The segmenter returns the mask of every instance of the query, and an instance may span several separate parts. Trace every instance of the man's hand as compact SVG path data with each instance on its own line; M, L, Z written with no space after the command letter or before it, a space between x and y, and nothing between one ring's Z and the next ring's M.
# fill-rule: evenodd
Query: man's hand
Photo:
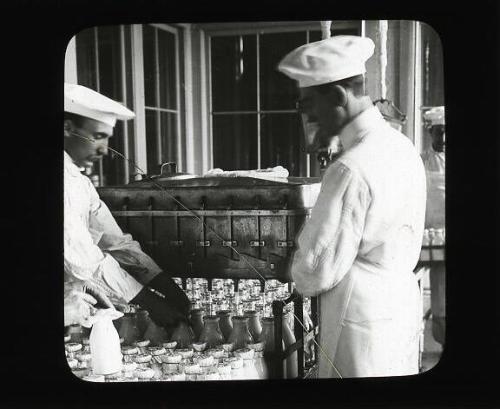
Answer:
M64 299L64 325L67 326L74 324L78 324L88 326L88 321L91 315L95 314L96 310L94 306L98 301L92 296L76 289L73 289L66 292Z

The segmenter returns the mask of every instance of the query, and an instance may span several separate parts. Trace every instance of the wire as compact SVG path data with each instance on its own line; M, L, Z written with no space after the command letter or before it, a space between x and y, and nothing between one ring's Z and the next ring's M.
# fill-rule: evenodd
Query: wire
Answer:
M107 148L131 164L135 169L139 171L140 175L143 176L171 198L183 208L190 213L197 219L220 240L224 240L218 233L204 222L201 216L198 215L194 210L190 209L168 192L164 187L149 176L131 160L118 151L108 146ZM265 277L252 265L244 255L240 253L228 242L228 247L232 249L262 280L266 281ZM312 339L314 343L325 357L340 378L342 378L342 376L322 347L319 344L314 337ZM71 131L72 134L92 142L96 143L97 141L89 137L80 134L74 131ZM307 334L308 331L303 322L297 317L293 311L291 311L296 320ZM287 304L282 300L280 300L285 305Z

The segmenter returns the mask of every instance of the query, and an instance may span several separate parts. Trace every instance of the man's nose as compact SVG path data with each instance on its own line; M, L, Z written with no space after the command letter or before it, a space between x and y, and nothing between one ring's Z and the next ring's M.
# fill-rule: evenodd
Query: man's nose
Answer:
M98 146L97 149L97 153L104 156L108 154L108 143L107 138L106 140L100 141Z

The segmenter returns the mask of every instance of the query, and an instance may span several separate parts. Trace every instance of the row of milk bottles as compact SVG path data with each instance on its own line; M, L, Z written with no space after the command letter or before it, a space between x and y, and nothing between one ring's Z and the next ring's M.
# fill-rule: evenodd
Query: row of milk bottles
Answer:
M233 351L242 358L241 374L237 376L238 370L238 361L233 362L233 379L264 379L269 377L270 357L275 350L274 323L271 305L274 300L287 298L289 294L281 283L266 282L265 292L261 294L259 280L240 280L238 292L234 292L234 284L226 280L213 280L212 291L208 291L206 279L189 279L188 295L193 303L193 308L190 315L191 327L181 326L169 334L165 329L156 325L151 319L147 311L133 308L123 316L117 311L105 313L94 325L91 334L92 369L94 374L114 373L121 365L120 343L127 347L146 341L153 346L160 346L167 342L175 342L178 348L183 349L196 347L198 351L206 348L211 349L223 347L225 351ZM296 341L293 332L293 317L288 304L284 310L282 325L282 350ZM285 375L288 379L297 377L297 353L295 352L283 362ZM77 344L79 333L73 330L71 342Z

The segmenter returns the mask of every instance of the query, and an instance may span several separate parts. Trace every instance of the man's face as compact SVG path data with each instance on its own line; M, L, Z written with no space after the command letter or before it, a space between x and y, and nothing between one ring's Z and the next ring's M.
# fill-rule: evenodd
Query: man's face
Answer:
M82 118L78 125L72 120L65 120L64 125L64 130L65 140L64 149L71 157L76 165L80 167L86 167L90 166L101 157L107 154L108 142L108 138L113 134L113 127L107 124L88 118Z
M443 125L436 125L432 126L430 131L432 139L432 148L437 152L444 152L445 148L445 126Z
M323 94L317 91L316 87L307 87L305 88L299 88L300 98L297 105L299 112L303 115L303 120L308 124L304 124L306 129L308 128L315 133L313 143L312 139L312 135L306 135L307 143L310 147L309 151L313 151L322 148L327 148L330 144L331 139L338 134L343 125L344 116L342 109L336 106L332 94Z

